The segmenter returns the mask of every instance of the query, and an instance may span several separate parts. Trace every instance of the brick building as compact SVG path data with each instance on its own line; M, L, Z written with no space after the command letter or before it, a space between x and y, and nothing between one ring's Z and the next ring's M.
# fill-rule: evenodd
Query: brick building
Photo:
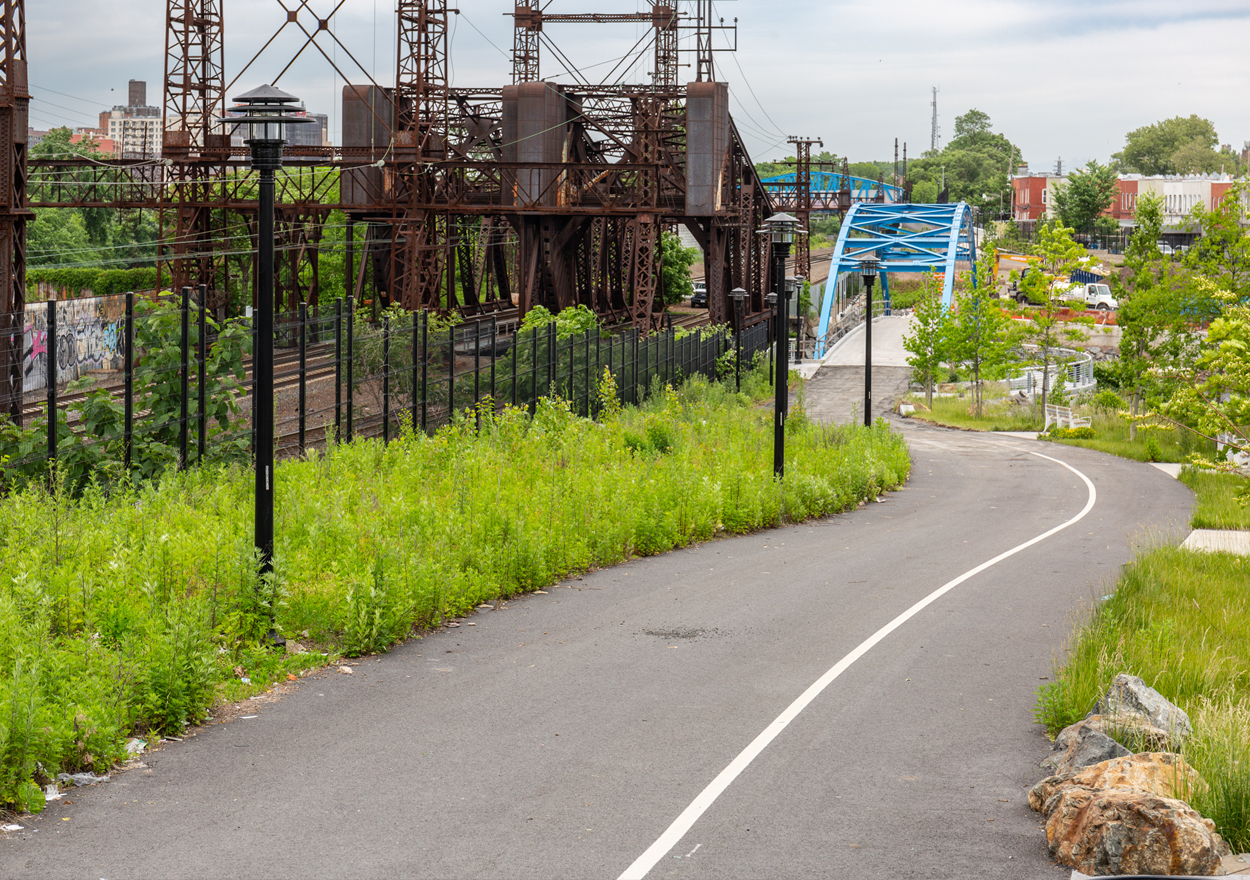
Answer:
M1201 204L1206 210L1215 210L1221 198L1235 182L1228 174L1151 176L1120 174L1117 180L1117 195L1104 215L1113 218L1123 227L1134 227L1138 199L1147 193L1156 193L1163 197L1165 230L1184 231L1193 208ZM1031 173L1022 168L1012 179L1012 218L1018 222L1028 222L1053 217L1054 188L1068 184L1068 176L1049 173Z

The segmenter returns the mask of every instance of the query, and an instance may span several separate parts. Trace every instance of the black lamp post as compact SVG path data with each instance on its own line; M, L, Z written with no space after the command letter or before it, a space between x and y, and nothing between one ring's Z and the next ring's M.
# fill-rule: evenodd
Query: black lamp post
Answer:
M771 243L773 289L777 296L775 328L776 364L775 391L774 458L774 472L777 477L784 477L784 427L788 404L788 309L787 302L790 292L786 283L785 266L795 234L804 234L799 220L788 214L778 213L766 220L762 229L756 231L760 234L768 235Z
M865 334L865 371L863 423L865 427L870 427L872 422L871 409L871 403L872 337L871 333L873 304L872 297L873 286L879 270L879 260L871 254L860 260L860 269L866 293Z
M801 276L787 276L785 280L788 300L792 303L796 326L796 342L795 346L796 360L802 360L804 321L799 306L799 298L805 278Z
M269 85L263 85L234 99L237 103L223 122L229 125L246 125L246 143L250 146L252 167L259 172L258 270L255 346L253 358L253 374L255 457L255 511L254 538L259 557L259 575L272 573L274 545L274 399L273 376L274 303L274 172L281 168L286 125L313 121L294 115L297 98ZM269 636L276 645L284 642L272 627Z
M740 372L742 348L742 333L743 327L742 306L747 292L741 287L732 289L729 295L734 303L734 321L736 332L736 348L735 369L736 391L741 392Z

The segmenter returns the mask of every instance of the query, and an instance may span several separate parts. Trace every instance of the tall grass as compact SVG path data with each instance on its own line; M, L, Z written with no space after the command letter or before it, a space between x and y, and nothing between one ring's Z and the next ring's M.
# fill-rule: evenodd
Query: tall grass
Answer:
M982 417L975 416L974 402L970 394L950 396L935 396L931 409L924 404L924 395L912 395L908 399L916 408L915 418L936 424L970 430L991 431L1041 431L1043 424L1040 406L1011 400L1006 395L1004 388L1001 384L988 386L984 393Z
M1185 753L1211 786L1195 806L1210 816L1225 839L1250 843L1250 811L1246 810L1247 764L1242 756L1250 746L1250 727L1242 724L1250 705L1250 573L1249 559L1225 553L1201 553L1174 547L1159 547L1142 552L1124 571L1113 595L1099 603L1087 622L1076 630L1062 667L1057 666L1052 682L1040 688L1036 716L1053 733L1083 718L1119 672L1137 675L1191 715L1195 728Z
M697 379L598 423L575 417L561 400L543 400L532 418L524 411L481 409L430 437L411 433L388 445L372 440L341 445L277 467L275 577L258 583L252 544L252 473L239 465L166 473L158 486L88 487L79 499L33 487L0 503L0 804L35 810L43 800L36 786L63 770L104 769L117 759L129 734L174 732L203 717L215 699L241 697L303 666L324 662L324 654L283 654L264 647L271 616L280 632L329 654L380 651L412 631L466 612L482 601L540 588L573 573L713 538L840 511L903 483L910 465L905 442L881 422L873 427L815 425L795 411L787 426L786 479L772 478L772 411L758 404L769 392L764 371L754 371L740 393Z
M1250 490L1250 479L1240 474L1204 471L1193 468L1184 468L1179 478L1195 492L1195 502L1191 522L1194 528L1217 529L1250 529L1250 507L1245 503L1246 495Z
M1130 440L1129 423L1118 413L1128 406L1112 393L1108 399L1101 395L1072 402L1072 406L1076 412L1091 419L1094 438L1084 439L1042 437L1060 443L1087 448L1139 461L1168 462L1185 462L1194 453L1213 456L1214 445L1189 431L1177 428L1139 425L1135 440ZM971 395L935 397L931 410L923 404L923 395L912 395L907 399L917 407L915 418L937 424L969 430L996 431L1041 431L1045 423L1040 405L1008 398L1003 383L992 383L986 390L985 406L981 417L975 416Z

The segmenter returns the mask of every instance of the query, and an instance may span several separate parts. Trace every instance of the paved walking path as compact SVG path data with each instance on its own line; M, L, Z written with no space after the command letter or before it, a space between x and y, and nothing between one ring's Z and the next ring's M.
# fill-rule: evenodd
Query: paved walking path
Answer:
M911 443L914 470L906 489L840 517L723 540L599 571L512 601L353 666L353 676L331 670L300 681L293 694L145 756L145 766L75 793L0 841L0 877L343 877L642 877L1067 878L1048 858L1042 825L1025 800L1049 744L1033 717L1036 688L1047 680L1077 610L1108 590L1137 536L1181 535L1191 501L1188 489L1155 468L1085 450L898 421Z

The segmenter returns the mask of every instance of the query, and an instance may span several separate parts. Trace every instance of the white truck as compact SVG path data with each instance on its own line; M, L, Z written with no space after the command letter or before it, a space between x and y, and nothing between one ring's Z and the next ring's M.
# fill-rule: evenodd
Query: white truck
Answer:
M1112 294L1109 286L1104 283L1091 282L1074 284L1058 297L1063 301L1083 303L1087 309L1095 309L1107 311L1112 311L1118 309L1118 302Z

